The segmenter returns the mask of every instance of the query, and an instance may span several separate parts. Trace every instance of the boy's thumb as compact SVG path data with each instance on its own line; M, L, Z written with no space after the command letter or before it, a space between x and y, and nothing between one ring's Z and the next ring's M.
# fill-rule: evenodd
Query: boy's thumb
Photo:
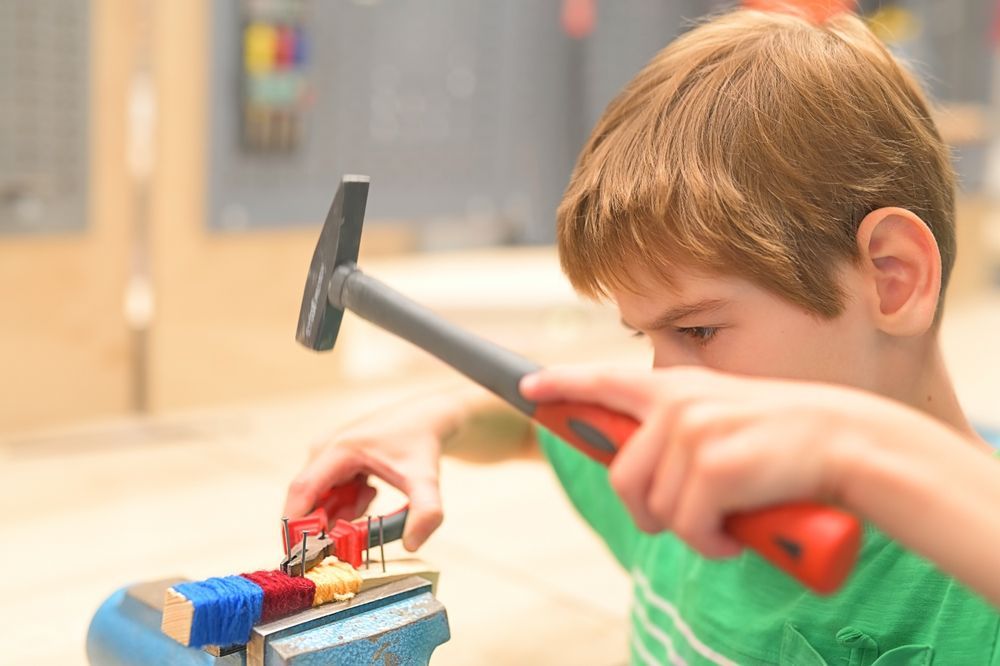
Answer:
M443 512L439 488L436 482L431 480L413 482L407 493L410 501L409 513L403 537L403 544L405 549L411 552L417 550L443 522Z

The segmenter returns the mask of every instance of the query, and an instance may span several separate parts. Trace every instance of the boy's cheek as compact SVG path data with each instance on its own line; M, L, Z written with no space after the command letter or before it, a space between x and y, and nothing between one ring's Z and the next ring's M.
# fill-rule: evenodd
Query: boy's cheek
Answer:
M653 346L652 361L653 368L665 368L677 366L699 366L712 367L707 360L707 349L701 350L688 348L674 340L667 334L653 334L652 339Z
M846 332L808 327L808 330L763 330L759 331L731 329L721 332L716 339L701 347L694 345L688 349L667 343L654 345L654 367L666 367L679 365L696 366L742 375L828 382L867 388L864 348Z
M731 330L724 330L717 334L716 338L704 344L684 338L673 332L653 333L650 337L652 344L653 368L664 368L680 366L704 367L720 371L747 374L767 374L755 366L769 367L769 362L760 363L760 345Z

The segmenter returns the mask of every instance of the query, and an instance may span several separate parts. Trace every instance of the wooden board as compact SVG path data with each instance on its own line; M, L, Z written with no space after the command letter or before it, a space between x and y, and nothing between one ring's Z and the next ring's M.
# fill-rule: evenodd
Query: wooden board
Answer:
M193 603L180 594L176 592L172 588L168 588L165 593L162 622L161 627L162 632L183 645L189 645L191 629L194 612Z
M415 575L428 580L432 585L432 591L436 594L438 581L440 572L419 558L403 558L386 561L386 572L382 572L381 562L372 561L370 570L363 567L358 570L363 579L361 591L367 590Z

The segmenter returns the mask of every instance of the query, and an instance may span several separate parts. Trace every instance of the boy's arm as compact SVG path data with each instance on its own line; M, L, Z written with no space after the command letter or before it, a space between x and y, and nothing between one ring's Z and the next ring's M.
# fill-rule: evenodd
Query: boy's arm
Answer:
M641 529L650 532L670 530L708 557L739 553L740 547L721 530L725 515L805 499L838 504L872 521L907 546L927 557L1000 607L1000 577L996 571L996 555L1000 550L1000 461L985 444L907 406L857 390L821 384L740 377L699 369L679 368L648 372L605 372L588 369L545 370L524 380L520 389L528 400L564 399L598 403L633 416L643 424L610 466L610 481Z
M492 395L473 384L435 391L424 397L383 409L347 427L313 449L306 465L289 486L284 512L290 518L307 514L327 489L346 483L358 475L374 475L399 489L409 497L410 510L403 539L404 546L411 551L417 549L441 523L443 515L439 490L439 458L442 453L469 454L481 443L487 446L493 458L505 457L527 444L532 432L526 419ZM362 514L375 495L375 488L368 487L359 497L356 506L346 508L331 518L352 519Z
M840 495L844 506L865 516L909 548L923 555L985 597L1000 609L1000 573L997 566L997 555L1000 551L1000 460L969 444L966 438L940 423L915 413L897 414L885 412L883 424L873 430L873 446L862 449L852 445L835 455L846 469L842 476Z

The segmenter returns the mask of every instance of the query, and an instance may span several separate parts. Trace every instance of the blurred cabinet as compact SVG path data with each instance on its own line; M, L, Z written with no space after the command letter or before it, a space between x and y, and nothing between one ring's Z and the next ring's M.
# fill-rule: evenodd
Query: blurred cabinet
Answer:
M58 0L10 0L0 4L0 290L0 432L123 413L129 409L131 344L122 306L128 263L130 192L124 165L124 114L133 29L130 3L117 0L65 1Z
M81 230L85 227L88 163L87 123L90 94L88 2L65 3L58 0L39 0L34 2L16 1L0 3L0 234Z

